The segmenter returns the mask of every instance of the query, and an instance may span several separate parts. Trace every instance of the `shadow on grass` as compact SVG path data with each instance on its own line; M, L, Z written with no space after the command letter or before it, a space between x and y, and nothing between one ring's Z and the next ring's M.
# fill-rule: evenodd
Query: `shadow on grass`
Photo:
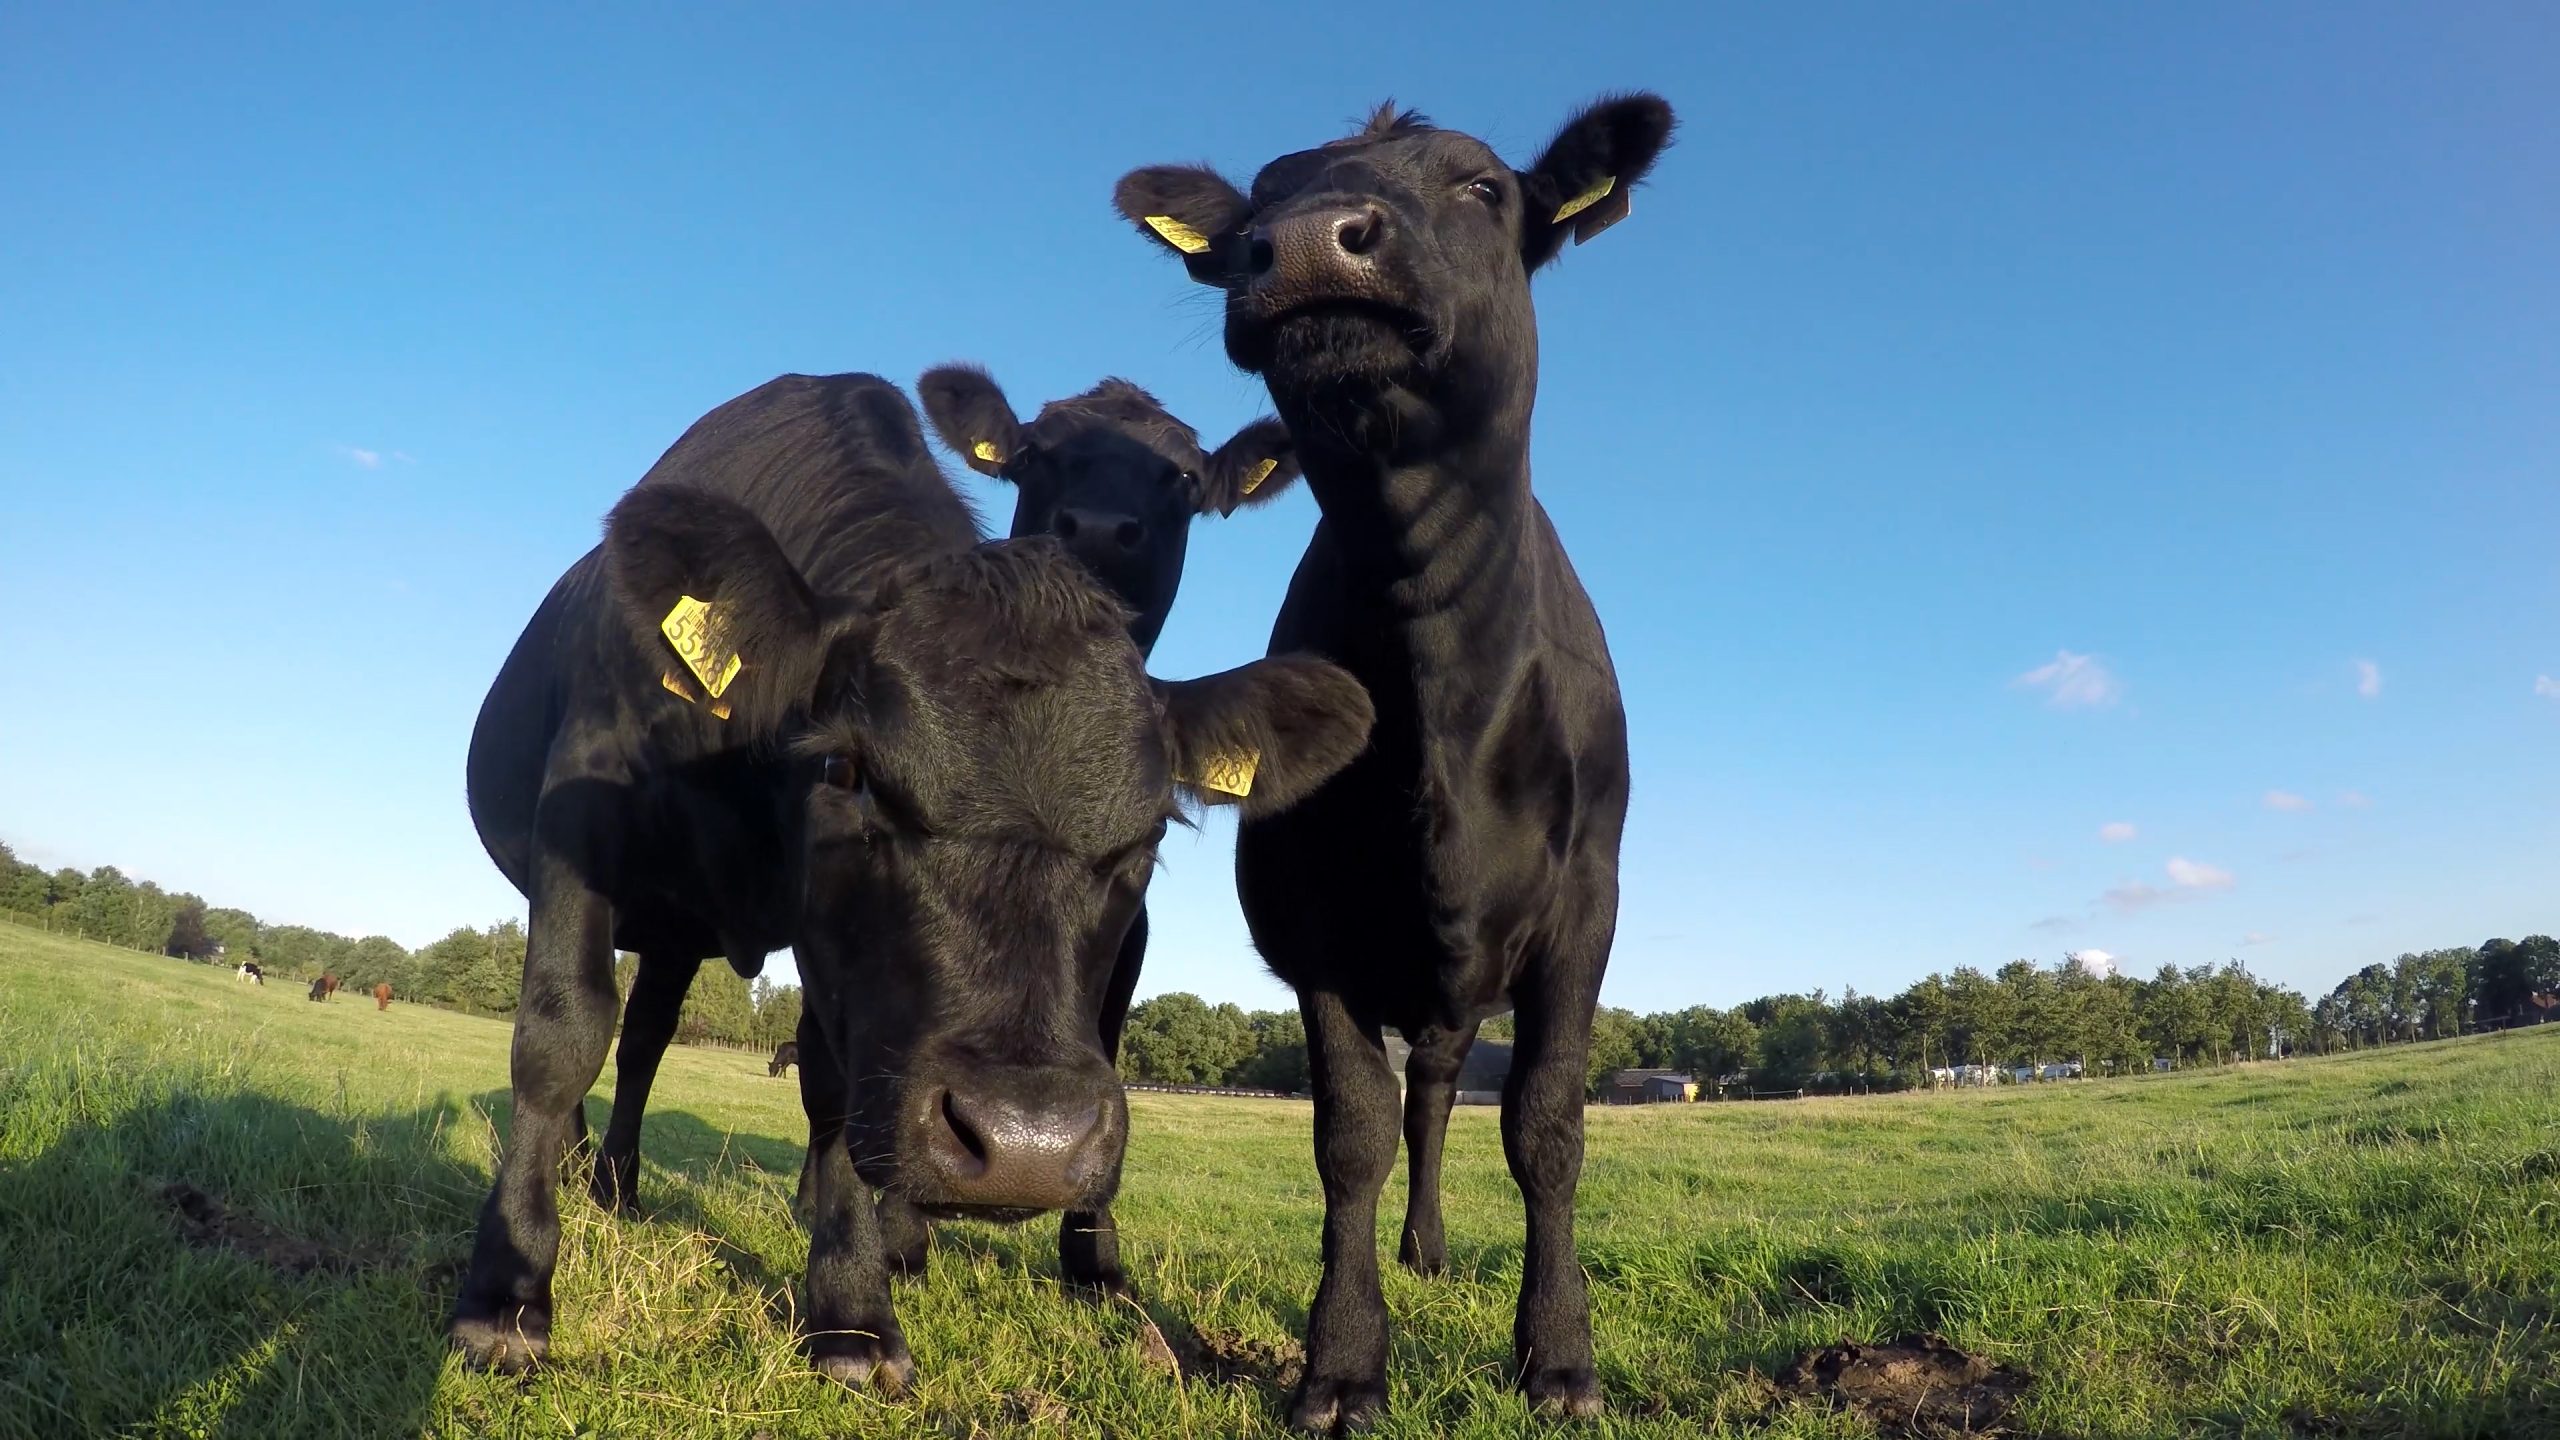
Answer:
M447 1131L479 1122L449 1099L407 1115L336 1115L258 1095L162 1094L93 1122L69 1124L26 1161L0 1169L0 1422L0 1433L268 1437L414 1434L426 1425L446 1354L441 1329L486 1175L452 1157ZM68 1116L97 1109L61 1095Z

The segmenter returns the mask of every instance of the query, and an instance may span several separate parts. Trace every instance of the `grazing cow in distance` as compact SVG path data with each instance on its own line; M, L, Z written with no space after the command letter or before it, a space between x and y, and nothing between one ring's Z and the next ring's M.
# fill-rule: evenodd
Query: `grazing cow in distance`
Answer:
M387 982L378 982L371 992L377 1003L377 1011L387 1011L393 995L392 986Z
M263 972L255 962L244 962L235 970L235 978L243 982L263 985Z
M1531 167L1515 171L1482 142L1386 105L1359 134L1271 161L1243 194L1203 166L1132 171L1114 193L1121 214L1224 295L1228 357L1266 381L1323 515L1272 630L1271 649L1322 653L1361 677L1378 709L1366 752L1299 807L1243 820L1236 859L1241 903L1258 950L1301 1000L1313 1080L1316 1155L1325 1199L1322 1279L1310 1310L1306 1371L1289 1415L1304 1430L1358 1429L1385 1407L1388 1337L1374 1238L1374 1207L1397 1150L1398 1091L1381 1036L1392 1025L1412 1044L1402 1122L1411 1155L1401 1259L1426 1275L1446 1267L1438 1178L1454 1079L1483 1018L1514 1008L1518 1041L1501 1106L1505 1154L1528 1215L1514 1342L1517 1380L1539 1410L1599 1414L1586 1288L1573 1240L1590 1026L1616 923L1618 853L1630 785L1624 708L1600 621L1530 483L1529 440L1539 357L1530 275L1615 222L1672 133L1673 113L1657 96L1608 99L1572 117Z
M668 975L715 955L751 975L773 949L794 949L803 982L802 1087L829 1086L842 1134L814 1156L803 1346L821 1374L894 1392L913 1371L887 1288L891 1272L922 1260L922 1213L1001 1219L1106 1207L1118 1184L1127 1117L1115 1070L1099 1048L1099 1012L1121 941L1181 792L1203 801L1229 771L1253 766L1245 814L1283 808L1331 776L1367 742L1368 697L1340 667L1302 657L1272 657L1189 682L1151 680L1127 632L1128 612L1051 538L990 542L928 452L914 406L877 376L793 376L772 381L701 418L611 510L603 543L569 568L537 610L485 699L468 754L468 803L486 849L531 904L527 954L511 1056L513 1123L448 1328L470 1364L518 1370L543 1358L551 1329L558 1161L581 1136L580 1108L613 1040L616 949Z
M769 1063L768 1072L769 1077L780 1077L786 1069L799 1064L799 1047L795 1041L785 1041L779 1045Z
M308 998L313 1001L325 1001L339 988L339 978L332 973L324 973L312 982Z

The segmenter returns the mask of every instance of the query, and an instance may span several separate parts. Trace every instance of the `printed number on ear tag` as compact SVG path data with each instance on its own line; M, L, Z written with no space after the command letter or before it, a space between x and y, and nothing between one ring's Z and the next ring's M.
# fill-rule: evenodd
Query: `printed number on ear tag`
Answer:
M1146 216L1144 222L1169 244L1187 254L1199 254L1211 248L1209 240L1192 227L1170 216Z
M1277 466L1277 459L1267 458L1258 463L1245 474L1241 488L1242 493L1248 496L1273 473Z
M673 671L662 672L661 683L663 688L692 704L701 704L703 697ZM712 701L708 708L715 717L724 720L731 717L731 708L726 701Z
M742 657L727 647L725 631L712 604L687 595L681 597L661 623L661 630L686 665L714 699L719 698L742 668Z
M1201 788L1239 798L1249 796L1259 759L1258 752L1249 750L1212 757L1205 763L1199 776L1192 782Z
M1603 176L1596 185L1564 203L1553 216L1551 223L1562 223L1592 206L1610 194L1614 188L1614 176Z

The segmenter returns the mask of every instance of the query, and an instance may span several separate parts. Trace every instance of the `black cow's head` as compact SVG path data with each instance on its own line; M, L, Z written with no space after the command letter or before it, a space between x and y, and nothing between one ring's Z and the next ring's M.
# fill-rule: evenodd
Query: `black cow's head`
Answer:
M1669 104L1648 93L1602 100L1572 118L1528 170L1514 170L1481 141L1387 105L1356 135L1276 159L1262 168L1246 196L1205 166L1160 166L1132 171L1116 186L1115 204L1144 234L1182 257L1193 279L1227 290L1225 342L1234 364L1265 377L1286 416L1339 395L1356 411L1390 389L1414 394L1456 421L1471 407L1495 412L1524 405L1535 386L1536 340L1528 277L1558 255L1569 234L1580 244L1627 214L1629 194L1668 143L1675 122Z
M1053 534L1135 612L1131 632L1143 654L1151 651L1179 588L1192 518L1269 501L1300 475L1296 454L1285 425L1269 417L1248 424L1214 452L1203 452L1197 432L1165 411L1147 391L1120 379L1106 379L1087 393L1045 405L1035 420L1023 425L995 381L981 368L953 364L928 371L917 384L923 406L944 443L975 470L1012 483L1018 491L1011 535Z
M1321 784L1364 747L1373 712L1351 675L1321 660L1281 656L1185 683L1150 680L1125 627L1128 613L1051 538L1002 541L906 564L855 595L816 592L750 511L699 489L639 486L609 516L606 561L619 604L645 644L662 647L661 622L681 610L709 637L695 647L715 676L739 661L720 698L739 742L772 744L800 918L792 941L817 1020L834 1043L850 1090L849 1142L864 1178L933 1209L999 1215L1100 1204L1115 1191L1125 1133L1125 1105L1097 1021L1112 966L1180 792L1240 791L1248 813L1286 807Z

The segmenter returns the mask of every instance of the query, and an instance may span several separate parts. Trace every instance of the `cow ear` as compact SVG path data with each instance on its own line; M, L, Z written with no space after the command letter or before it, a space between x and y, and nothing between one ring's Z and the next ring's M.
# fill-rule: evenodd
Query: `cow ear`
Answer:
M1367 692L1346 669L1311 656L1291 655L1264 659L1218 674L1183 682L1155 682L1166 718L1168 752L1177 785L1204 804L1238 803L1249 817L1278 812L1306 797L1346 766L1366 747L1375 712Z
M954 363L929 370L920 378L917 389L927 415L944 444L973 469L989 477L1004 478L1005 468L1018 456L1022 445L1020 421L998 385L983 368Z
M1266 504L1298 479L1302 472L1293 440L1284 423L1275 417L1267 417L1248 423L1209 457L1199 507L1201 513L1232 514L1239 506Z
M760 738L774 733L793 708L810 700L824 652L821 603L763 523L732 500L687 486L643 486L630 490L608 515L603 550L611 590L646 653L665 668L665 688L723 714L743 735Z
M1628 215L1631 193L1669 143L1677 122L1669 105L1655 94L1640 93L1603 99L1579 112L1561 129L1529 170L1519 174L1523 198L1522 254L1525 267L1532 273L1559 254L1568 234L1580 245Z
M1114 188L1114 208L1151 240L1180 256L1192 278L1205 284L1225 285L1229 268L1224 241L1240 229L1252 210L1247 198L1206 165L1148 167L1130 172Z

